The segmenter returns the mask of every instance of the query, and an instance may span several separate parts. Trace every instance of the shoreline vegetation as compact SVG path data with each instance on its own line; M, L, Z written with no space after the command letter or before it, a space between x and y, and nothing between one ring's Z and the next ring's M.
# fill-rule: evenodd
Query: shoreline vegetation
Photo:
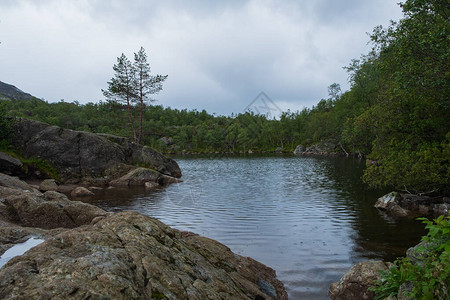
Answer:
M292 112L282 112L277 119L249 111L229 116L218 116L202 111L171 108L139 102L139 109L130 112L130 107L112 98L94 103L81 104L77 101L49 103L24 93L11 96L4 92L0 97L0 151L22 155L16 144L18 135L13 130L15 123L27 118L63 128L67 132L76 130L88 133L112 136L132 137L133 133L128 120L139 120L139 130L143 132L136 141L141 144L165 153L204 153L222 155L226 153L291 153L321 155L331 154L358 157L367 160L363 181L373 188L390 188L394 191L429 197L447 199L450 195L450 77L450 10L446 1L421 0L407 0L399 4L403 10L403 18L386 28L376 26L370 36L372 50L344 67L349 73L350 90L342 92L338 83L328 86L329 98L320 100L315 106ZM408 261L397 262L397 270L413 270L414 276L431 275L434 268L448 270L449 236L448 219L438 218L437 225L429 224L428 242L438 232L442 243L430 250L437 253L440 259L424 265ZM397 277L396 269L390 268L391 275L386 275L392 283L389 295L394 295L403 288L411 295L435 296L441 299L448 298L448 273L441 274L444 282L404 287L409 281ZM36 197L49 203L59 196L51 193L46 195L27 194L22 198ZM55 166L39 157L38 163L54 171ZM359 299L370 287L366 287L352 299ZM393 202L394 207L404 200L397 198ZM257 292L268 286L260 283ZM273 289L268 288L266 295L273 294ZM98 219L94 224L108 224ZM8 193L8 188L1 187L2 192ZM2 88L9 85L0 82ZM425 272L416 272L421 267ZM77 293L79 286L71 292ZM6 274L3 267L0 274ZM5 214L12 212L6 209Z

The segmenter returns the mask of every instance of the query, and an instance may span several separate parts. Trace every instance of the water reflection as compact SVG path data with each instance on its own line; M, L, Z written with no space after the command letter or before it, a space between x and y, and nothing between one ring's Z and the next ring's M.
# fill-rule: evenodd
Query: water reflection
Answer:
M385 191L367 191L360 180L364 165L361 161L343 158L289 157L251 157L199 158L177 158L178 163L183 171L183 183L171 185L167 188L149 192L143 189L127 190L106 190L91 201L109 210L135 210L157 218L171 226L184 230L189 230L216 239L230 247L236 253L254 258L276 269L278 276L285 284L292 299L327 299L328 285L339 278L353 263L369 258L391 259L404 254L406 248L416 243L422 232L422 225L410 220L390 222L381 216L373 206L375 200Z

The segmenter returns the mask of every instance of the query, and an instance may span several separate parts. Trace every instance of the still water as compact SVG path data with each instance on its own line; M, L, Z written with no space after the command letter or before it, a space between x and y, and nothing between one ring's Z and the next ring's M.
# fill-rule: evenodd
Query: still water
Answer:
M392 260L404 254L407 248L417 243L424 232L422 224L413 220L392 220L380 214L373 206L377 198L387 191L368 191L360 180L364 165L362 161L345 158L278 156L267 157L247 156L243 157L176 157L182 171L184 182L151 192L140 189L132 191L106 191L91 201L109 211L134 210L159 219L169 225L182 230L188 230L217 240L231 248L234 252L244 256L249 256L275 269L280 280L284 282L290 299L328 299L327 293L330 283L338 280L353 264L366 259Z

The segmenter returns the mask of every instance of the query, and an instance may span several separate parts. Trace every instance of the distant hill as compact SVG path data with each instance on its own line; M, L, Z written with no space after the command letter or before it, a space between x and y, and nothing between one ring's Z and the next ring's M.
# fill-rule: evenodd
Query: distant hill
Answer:
M37 98L29 94L24 92L13 85L8 84L0 81L0 99L3 100L31 100Z

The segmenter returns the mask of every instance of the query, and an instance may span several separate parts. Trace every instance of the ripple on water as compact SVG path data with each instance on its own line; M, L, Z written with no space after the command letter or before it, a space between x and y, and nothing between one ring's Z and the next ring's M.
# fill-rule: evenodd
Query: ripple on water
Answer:
M192 231L220 241L240 255L249 256L275 269L280 280L284 282L291 299L327 299L328 288L330 283L338 280L352 264L367 257L388 257L417 242L418 232L414 222L392 223L375 213L372 204L381 193L374 191L365 191L360 180L363 163L349 159L300 157L236 157L232 158L204 159L181 158L177 160L183 172L183 182L154 192L140 191L126 200L103 201L100 205L109 210L120 209L135 210L157 218L169 225L179 229ZM404 237L406 229L409 236Z

